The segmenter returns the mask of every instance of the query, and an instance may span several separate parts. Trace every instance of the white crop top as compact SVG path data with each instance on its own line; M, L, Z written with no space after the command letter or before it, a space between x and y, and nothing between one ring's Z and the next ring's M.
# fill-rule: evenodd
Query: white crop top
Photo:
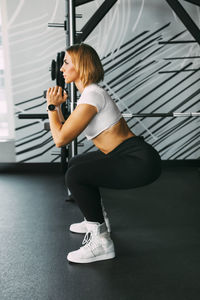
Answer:
M88 140L90 140L94 138L102 132L118 122L122 116L122 115L119 109L115 103L106 91L102 88L96 84L91 84L84 89L81 95L81 96L77 102L77 106L80 104L89 104L95 106L97 109L97 113L87 126L84 131L84 133Z

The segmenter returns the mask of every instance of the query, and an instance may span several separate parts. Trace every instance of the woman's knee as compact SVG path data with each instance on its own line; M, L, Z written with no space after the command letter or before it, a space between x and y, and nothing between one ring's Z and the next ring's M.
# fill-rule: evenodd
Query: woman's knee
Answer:
M77 158L77 156L75 156L71 158L68 163L68 169L72 167L76 162Z
M70 159L68 163L68 167L71 168L73 166L75 166L85 161L85 158L86 154L78 154L80 155L76 155Z

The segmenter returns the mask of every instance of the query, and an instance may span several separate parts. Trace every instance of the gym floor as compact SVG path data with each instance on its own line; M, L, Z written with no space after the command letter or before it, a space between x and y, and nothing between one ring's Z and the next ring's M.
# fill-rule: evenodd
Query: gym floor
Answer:
M40 169L37 165L27 165L16 168L1 168L0 179L0 251L1 300L103 300L200 300L200 201L199 194L200 180L198 167L190 166L164 166L162 175L157 181L150 185L132 190L119 191L102 189L102 195L106 209L110 217L112 228L112 237L115 243L117 256L115 259L88 264L76 264L68 263L66 259L67 253L80 247L84 235L73 234L68 231L69 225L82 219L82 215L74 202L65 202L64 178L59 168L50 166Z

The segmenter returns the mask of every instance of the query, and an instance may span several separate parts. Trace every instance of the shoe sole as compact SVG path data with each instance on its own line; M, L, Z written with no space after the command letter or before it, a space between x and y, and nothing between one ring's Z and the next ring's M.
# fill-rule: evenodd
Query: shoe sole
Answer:
M86 232L87 231L80 232L82 231L74 231L70 229L71 234L72 233L79 234L85 234Z
M87 230L83 231L78 231L77 229L77 231L70 228L69 227L69 231L73 233L82 234L86 234ZM111 233L111 230L108 230L109 233Z
M73 233L82 234L86 234L87 231L86 230L84 231L77 231L73 230L70 228L69 227L69 231ZM109 233L111 233L111 229L110 231L108 230Z
M99 256L88 259L71 259L67 257L68 261L74 263L90 263L98 261L111 259L115 258L115 253L112 252L110 253Z

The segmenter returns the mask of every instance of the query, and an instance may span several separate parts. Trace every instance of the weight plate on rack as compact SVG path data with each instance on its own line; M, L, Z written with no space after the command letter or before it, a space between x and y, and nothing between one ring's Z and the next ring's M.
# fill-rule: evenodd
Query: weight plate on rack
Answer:
M57 85L62 87L63 89L65 85L65 83L64 79L63 74L60 70L60 69L63 64L64 56L65 56L65 52L59 52L61 53L57 53L56 69L56 83Z
M52 60L51 65L51 79L54 80L55 80L56 76L56 61L54 60Z

